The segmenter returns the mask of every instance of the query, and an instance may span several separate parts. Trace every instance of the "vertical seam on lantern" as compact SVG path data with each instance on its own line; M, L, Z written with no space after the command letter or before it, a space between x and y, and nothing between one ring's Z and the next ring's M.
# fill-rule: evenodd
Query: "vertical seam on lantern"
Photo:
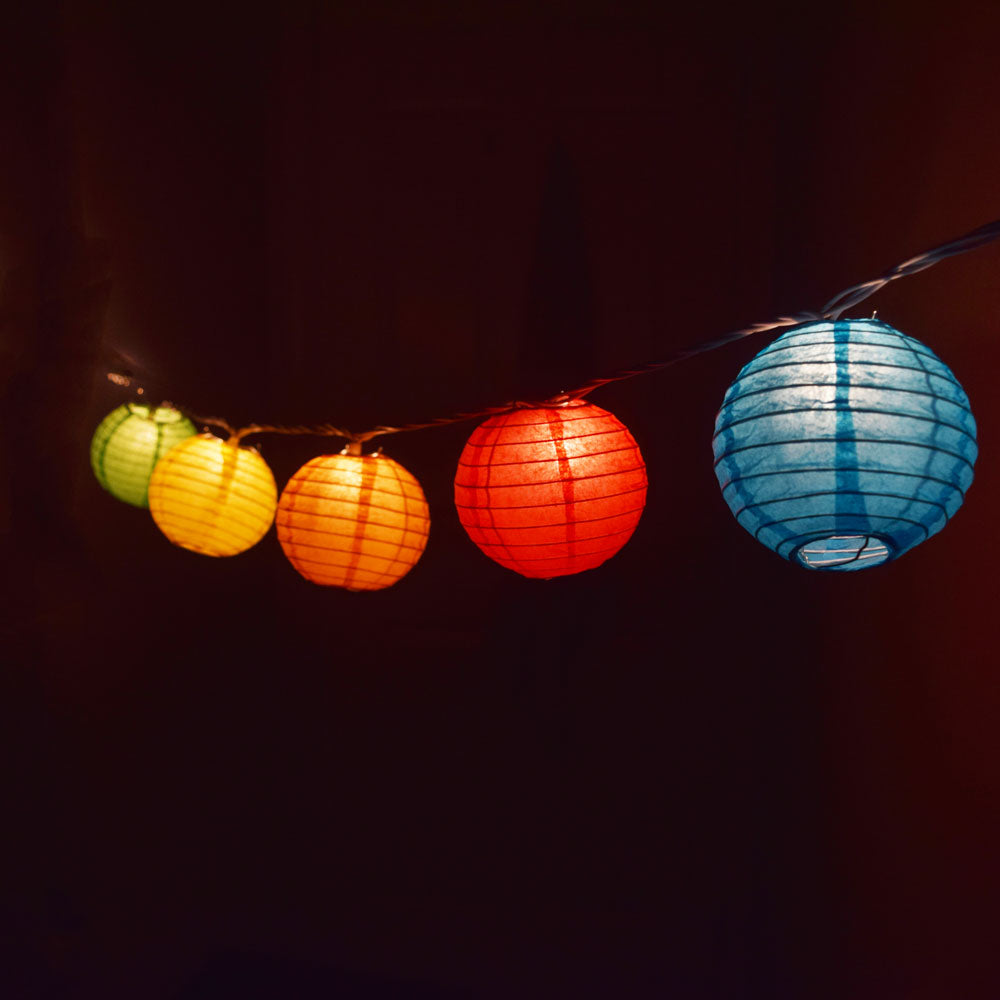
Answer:
M374 464L378 460L372 456L361 456L361 482L357 502L357 514L348 563L345 569L345 588L351 589L360 559L365 538L369 512L369 505L376 475Z
M745 510L745 514L752 520L751 524L746 523L737 516L738 523L757 538L763 530L772 536L773 542L763 542L780 554L783 546L788 543L797 541L801 536L782 521L765 526L763 516L751 510ZM730 454L736 439L733 425L726 425L721 432L722 448L721 452L722 458L717 458L717 476L719 471L728 472L727 463L731 462L737 473L742 473L744 469L739 463L739 459ZM733 476L730 471L730 479L736 482L736 495L742 499L745 507L754 497L743 484L741 475ZM761 407L772 394L781 392L787 387L780 381L766 387L766 391L762 390L761 403L757 405ZM746 378L758 373L749 371L756 359L752 359L741 371L734 386ZM730 403L728 393L717 419L717 423L723 419L723 412ZM774 447L774 441L763 443L767 450L764 454L770 454ZM736 508L724 492L724 498L735 516ZM801 362L796 360L785 365L772 367L797 367ZM832 329L833 324L818 324L826 332ZM766 350L785 339L787 334L778 338ZM835 459L830 470L836 473ZM836 384L836 367L833 378ZM829 363L817 360L817 364Z
M239 447L220 440L218 446L222 459L222 466L217 490L207 497L208 509L201 544L208 544L211 538L213 546L215 537L220 532L219 523L227 503L232 484L236 474L239 457ZM221 529L224 534L226 529Z
M837 409L835 420L835 456L836 476L835 531L842 533L842 523L855 514L850 510L848 497L859 493L859 475L855 470L858 462L853 413L850 408L850 374L848 369L850 346L850 321L837 320L834 324L836 375L835 405ZM861 494L856 501L862 521L867 517L867 506Z
M564 431L560 417L562 412L544 411L548 422L551 438L559 465L559 470L565 513L564 529L566 550L566 558L572 563L576 559L576 533L575 483L571 464L567 455L563 437Z
M110 429L101 447L97 464L99 468L103 487L107 490L107 476L104 465L106 452L113 436L126 420L133 416L126 406L126 411L122 418Z

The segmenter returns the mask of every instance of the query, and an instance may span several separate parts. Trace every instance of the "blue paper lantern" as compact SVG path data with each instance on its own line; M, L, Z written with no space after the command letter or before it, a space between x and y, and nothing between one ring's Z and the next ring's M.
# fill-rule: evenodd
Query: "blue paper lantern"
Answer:
M976 427L966 394L952 373L926 346L879 320L819 321L790 329L749 361L727 392L716 421L714 444L716 474L725 499L740 524L758 540L788 560L812 569L847 571L871 567L895 558L942 529L964 500L977 454Z

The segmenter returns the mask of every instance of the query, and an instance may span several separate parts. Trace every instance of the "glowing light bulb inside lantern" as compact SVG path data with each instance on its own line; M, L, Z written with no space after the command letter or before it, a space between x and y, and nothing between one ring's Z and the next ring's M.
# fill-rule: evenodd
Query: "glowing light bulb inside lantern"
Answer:
M942 529L963 502L977 456L976 427L965 392L949 368L927 347L879 320L819 321L790 329L748 363L727 392L716 421L714 444L716 474L724 497L740 524L755 538L785 558L814 570L853 571L891 561Z
M101 486L118 499L137 507L148 508L148 487L151 474L160 458L175 445L196 433L194 424L179 411L165 403L157 407L131 402L119 406L100 422L91 440L91 462L94 473Z
M235 438L225 440L204 432L178 444L156 465L149 483L150 510L158 528L176 545L204 555L220 557L242 553L257 543L267 531L273 521L277 502L277 489L271 470L255 449L240 445Z
M287 558L304 578L316 584L358 591L381 590L397 582L412 569L425 550L430 524L428 505L418 481L402 466L381 452L363 455L359 443L352 443L339 455L321 455L309 461L292 476L279 498L276 522L279 542Z
M549 579L597 567L619 551L635 531L645 505L647 482L644 460L632 435L614 415L592 404L577 400L563 404L520 409L488 419L472 433L461 455L455 479L455 501L461 523L474 543L494 561L527 577Z

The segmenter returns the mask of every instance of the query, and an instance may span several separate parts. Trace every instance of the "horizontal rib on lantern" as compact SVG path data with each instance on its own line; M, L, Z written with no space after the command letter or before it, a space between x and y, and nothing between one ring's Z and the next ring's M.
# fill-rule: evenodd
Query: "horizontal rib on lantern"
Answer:
M527 577L548 578L576 573L598 566L620 550L634 532L645 504L647 481L645 465L633 436L614 415L592 404L578 401L562 405L518 410L488 419L471 434L460 459L455 481L455 500L461 522L476 545L494 561Z
M393 459L381 454L357 455L321 455L309 461L292 476L279 498L277 518L278 539L287 558L303 577L320 585L343 587L354 591L383 589L397 582L416 564L425 549L430 523L428 506L419 483L411 473Z
M157 525L173 544L202 554L218 557L236 555L252 547L265 535L273 520L277 497L276 485L270 469L257 451L206 433L189 438L172 448L155 468L149 484L150 510Z

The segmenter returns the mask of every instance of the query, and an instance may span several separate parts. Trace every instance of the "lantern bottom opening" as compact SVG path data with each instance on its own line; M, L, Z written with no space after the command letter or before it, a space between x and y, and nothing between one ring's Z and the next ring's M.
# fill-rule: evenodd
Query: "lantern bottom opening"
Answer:
M795 555L805 567L818 570L851 571L868 568L884 563L892 557L892 548L885 540L876 535L858 534L854 535L832 535L812 540L802 545L796 550Z

